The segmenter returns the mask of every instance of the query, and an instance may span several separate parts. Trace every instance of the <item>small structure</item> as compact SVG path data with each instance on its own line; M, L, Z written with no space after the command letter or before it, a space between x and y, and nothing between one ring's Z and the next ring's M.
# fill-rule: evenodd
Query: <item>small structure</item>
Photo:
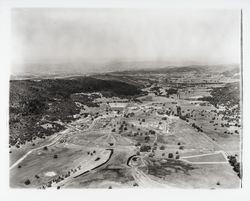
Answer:
M53 125L49 123L47 123L40 126L44 128L44 129L53 128Z
M109 107L110 106L112 110L119 111L121 111L125 109L128 103L117 102L115 103L109 103Z

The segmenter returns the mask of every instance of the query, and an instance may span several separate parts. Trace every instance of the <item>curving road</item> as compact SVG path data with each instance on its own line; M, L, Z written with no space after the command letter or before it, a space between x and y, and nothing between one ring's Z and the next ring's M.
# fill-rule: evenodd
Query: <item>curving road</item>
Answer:
M67 133L70 130L68 129L73 129L77 130L81 132L84 132L89 130L93 128L97 120L111 116L112 115L105 115L101 116L97 117L99 118L94 119L90 126L88 126L90 127L84 130L79 130L79 129L74 127L70 125L64 125L67 129L58 134L54 137L52 142L46 145L43 145L39 147L33 149L29 151L23 156L19 159L13 164L12 163L11 167L8 169L11 170L19 164L28 156L33 152L38 150L41 149L42 149L47 146L48 147L53 145L63 137L63 134Z
M10 170L12 169L20 163L29 155L34 151L41 149L45 148L43 147L48 147L53 145L64 136L62 136L64 133L65 132L69 129L66 129L64 132L59 135L55 136L53 141L50 143L46 145L41 146L33 149L29 151L23 156L19 159L13 164L11 166L9 169Z

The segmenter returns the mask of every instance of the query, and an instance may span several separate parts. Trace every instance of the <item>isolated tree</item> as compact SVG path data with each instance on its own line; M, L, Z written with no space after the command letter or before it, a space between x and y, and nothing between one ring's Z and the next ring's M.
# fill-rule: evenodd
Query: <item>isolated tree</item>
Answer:
M56 159L58 158L58 155L56 154L52 157Z
M46 146L42 149L44 150L48 150L48 147Z
M145 141L149 141L150 139L149 135L148 137L147 135L145 138Z
M168 158L173 158L173 153L169 153L168 156Z
M26 179L24 183L26 184L24 185L29 185L31 183L29 179L28 179L27 180Z
M180 146L179 149L182 150L184 149L184 146Z
M140 186L136 183L134 183L133 186Z
M161 147L160 145L160 150L165 150L165 146L163 144Z

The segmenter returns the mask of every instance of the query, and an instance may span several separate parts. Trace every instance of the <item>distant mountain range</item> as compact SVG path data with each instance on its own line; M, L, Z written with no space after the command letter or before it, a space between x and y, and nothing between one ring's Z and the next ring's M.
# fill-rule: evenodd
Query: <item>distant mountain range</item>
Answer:
M11 71L11 80L27 79L43 79L62 78L74 76L86 76L95 74L115 72L140 72L165 73L190 71L194 71L198 72L202 71L217 72L228 72L224 75L230 75L230 72L235 73L239 72L239 65L236 64L224 65L169 65L169 62L159 61L154 62L150 61L139 61L133 62L127 61L125 62L111 62L107 63L99 62L88 63L88 62L75 63L53 64L32 64L14 65L13 69L15 69Z

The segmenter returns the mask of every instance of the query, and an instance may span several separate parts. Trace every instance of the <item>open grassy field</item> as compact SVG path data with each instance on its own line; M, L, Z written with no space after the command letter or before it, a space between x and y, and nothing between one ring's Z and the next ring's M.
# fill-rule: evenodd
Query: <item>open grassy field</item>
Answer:
M239 172L241 165L240 147L241 127L240 123L237 98L230 99L231 95L238 93L233 83L224 83L220 70L216 75L206 68L188 67L187 68L154 70L130 72L121 72L99 75L85 78L55 79L44 80L37 82L30 80L15 81L11 82L10 127L10 186L14 188L119 188L147 187L196 188L240 188L241 176ZM230 102L224 104L218 100L219 92L224 89L230 91L230 95L225 98ZM122 82L118 81L120 77Z
M209 154L201 155L186 157L182 157L182 159L184 159L188 161L189 162L209 162L213 163L220 162L227 162L227 160L223 154L223 153L220 152L218 153Z

